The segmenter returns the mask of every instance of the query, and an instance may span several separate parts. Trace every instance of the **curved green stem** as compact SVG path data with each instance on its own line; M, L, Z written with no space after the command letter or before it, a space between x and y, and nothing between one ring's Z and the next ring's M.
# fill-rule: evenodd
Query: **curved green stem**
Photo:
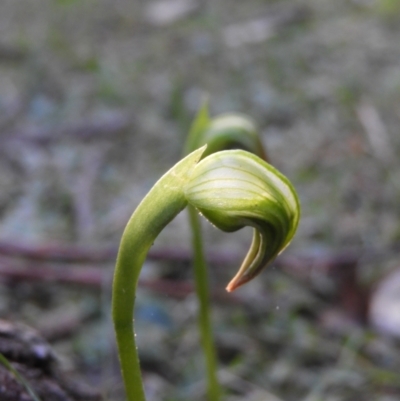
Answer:
M195 285L197 297L199 302L198 325L200 330L201 344L204 352L207 376L207 392L209 401L219 401L221 392L217 376L217 363L216 352L213 338L211 318L210 314L209 283L207 265L204 254L200 222L198 211L189 204L188 210L191 228L192 228L193 260L195 279Z
M135 340L133 320L133 315L136 289L139 276L143 263L152 244L162 230L187 204L182 189L183 184L200 158L204 148L190 154L161 178L143 200L131 217L122 236L114 276L112 302L112 312L122 373L128 401L146 401L143 388L139 360Z

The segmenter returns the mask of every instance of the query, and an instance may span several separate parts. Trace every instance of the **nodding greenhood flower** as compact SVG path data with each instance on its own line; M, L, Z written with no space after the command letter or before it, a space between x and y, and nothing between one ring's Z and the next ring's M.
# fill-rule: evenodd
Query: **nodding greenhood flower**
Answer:
M227 290L232 291L255 276L288 245L294 234L299 220L299 204L295 190L287 179L274 168L255 155L242 150L233 150L217 152L201 159L206 146L194 151L178 163L162 176L142 201L132 215L123 233L119 249L113 283L112 312L121 366L128 401L146 401L141 378L140 366L135 340L133 314L138 278L148 251L163 228L181 211L190 204L223 231L235 231L247 225L254 227L253 243L239 271L228 285Z
M248 152L240 150L232 150L214 153L199 162L195 167L189 179L184 186L184 192L188 203L192 205L213 224L220 229L227 232L233 232L245 226L254 226L253 240L250 249L237 274L227 286L227 291L232 291L253 278L289 244L297 228L299 220L299 203L295 190L289 181L273 167L256 156Z

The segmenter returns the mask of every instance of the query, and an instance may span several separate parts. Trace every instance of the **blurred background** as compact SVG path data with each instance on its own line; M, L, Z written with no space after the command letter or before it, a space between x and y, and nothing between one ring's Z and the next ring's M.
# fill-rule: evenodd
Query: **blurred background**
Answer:
M119 240L130 214L155 181L181 157L183 144L193 118L205 95L209 98L211 115L234 111L247 114L256 121L272 163L292 180L302 200L302 218L298 232L288 250L261 277L229 296L223 289L242 259L252 238L248 229L226 235L203 223L211 270L214 327L219 359L219 376L229 401L400 400L400 134L400 1L394 0L313 1L141 0L2 0L0 4L0 318L29 325L51 344L63 373L98 390L103 400L120 401L123 395L110 318L111 279ZM197 303L193 291L187 216L183 213L167 227L155 244L143 270L136 312L139 344L149 401L205 400L204 368L196 324Z

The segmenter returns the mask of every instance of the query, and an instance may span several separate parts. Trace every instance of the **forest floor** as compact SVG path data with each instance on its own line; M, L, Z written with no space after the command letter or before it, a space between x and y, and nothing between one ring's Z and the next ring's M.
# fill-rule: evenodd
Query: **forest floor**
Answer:
M33 326L51 343L63 371L98 389L106 401L124 400L110 317L111 280L118 241L129 216L156 180L181 157L183 144L193 117L206 95L213 115L233 111L247 114L256 121L273 164L292 180L302 201L302 217L298 233L286 252L256 280L229 296L223 289L251 243L249 230L226 235L204 224L211 268L213 321L219 360L219 375L227 401L400 401L400 5L396 0L331 1L327 0L271 1L186 0L134 1L52 0L32 1L1 0L0 13L0 318ZM196 324L197 303L193 293L186 214L181 214L161 234L143 271L136 312L139 347L149 401L205 400L205 377Z

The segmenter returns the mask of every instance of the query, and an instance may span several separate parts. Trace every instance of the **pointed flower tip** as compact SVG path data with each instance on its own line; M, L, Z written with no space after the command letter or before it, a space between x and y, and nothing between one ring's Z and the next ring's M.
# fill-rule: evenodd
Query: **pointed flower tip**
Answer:
M228 284L226 288L226 291L229 292L229 293L234 291L249 281L250 281L250 278L247 277L242 275L236 275Z
M227 285L226 290L226 291L230 293L234 291L236 288L237 290L237 286L231 282Z

